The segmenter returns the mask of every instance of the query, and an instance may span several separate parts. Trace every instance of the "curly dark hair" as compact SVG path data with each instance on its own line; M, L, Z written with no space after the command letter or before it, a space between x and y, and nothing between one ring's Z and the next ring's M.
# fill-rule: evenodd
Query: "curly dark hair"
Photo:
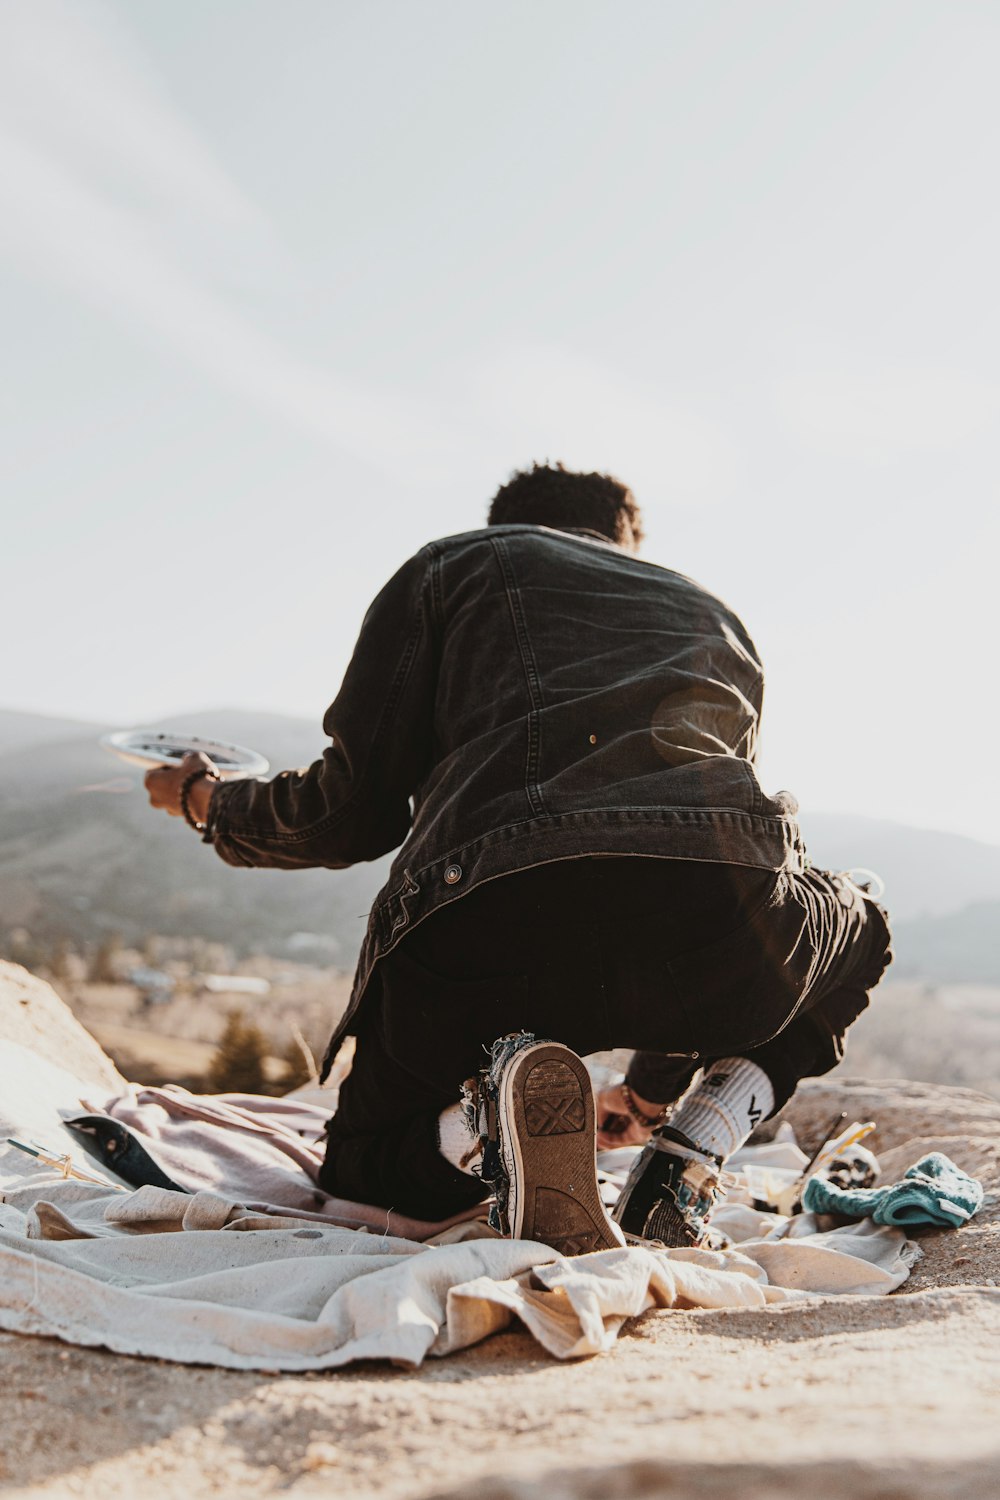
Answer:
M626 547L638 547L644 535L640 510L630 489L612 476L596 472L580 473L568 470L560 463L554 465L534 463L530 470L514 472L509 481L498 490L491 503L487 520L488 525L515 524L519 523L590 530Z

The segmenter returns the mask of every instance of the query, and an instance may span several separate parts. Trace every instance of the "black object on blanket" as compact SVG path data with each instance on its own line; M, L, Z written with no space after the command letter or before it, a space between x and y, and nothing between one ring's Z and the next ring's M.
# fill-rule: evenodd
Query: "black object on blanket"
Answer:
M98 1158L121 1178L137 1187L150 1185L184 1193L188 1191L170 1178L128 1129L114 1120L102 1115L79 1115L63 1122L70 1128L92 1139L97 1149Z

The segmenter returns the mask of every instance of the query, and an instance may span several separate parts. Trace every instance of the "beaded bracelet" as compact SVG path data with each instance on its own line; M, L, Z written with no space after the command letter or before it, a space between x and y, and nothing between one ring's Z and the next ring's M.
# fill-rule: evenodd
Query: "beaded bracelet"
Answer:
M651 1128L664 1123L670 1112L670 1104L663 1105L655 1115L648 1115L639 1108L635 1101L634 1095L627 1083L622 1083L621 1090L623 1100L629 1113L636 1122L645 1128Z
M189 805L190 792L195 782L203 777L215 782L220 782L222 778L216 771L203 766L199 766L185 777L181 785L179 795L180 810L189 827L200 833L204 833L207 828L207 823L201 822L194 818Z

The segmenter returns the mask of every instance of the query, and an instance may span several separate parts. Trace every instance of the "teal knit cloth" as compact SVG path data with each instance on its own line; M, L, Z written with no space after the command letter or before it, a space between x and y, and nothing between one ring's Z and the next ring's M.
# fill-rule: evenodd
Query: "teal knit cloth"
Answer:
M862 1189L839 1189L821 1176L810 1177L801 1200L804 1210L819 1214L833 1214L856 1219L871 1217L875 1223L909 1227L923 1225L958 1227L972 1217L982 1204L984 1195L981 1183L964 1172L942 1153L934 1152L923 1157L907 1170L902 1180L892 1185Z

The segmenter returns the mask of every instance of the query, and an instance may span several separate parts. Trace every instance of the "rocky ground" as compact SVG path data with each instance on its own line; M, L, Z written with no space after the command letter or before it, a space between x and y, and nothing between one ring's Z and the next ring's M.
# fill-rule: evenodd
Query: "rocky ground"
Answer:
M826 1500L986 1500L1000 1492L1000 1214L997 1203L1000 1102L976 1093L931 1085L840 1080L804 1087L787 1112L804 1143L817 1139L837 1110L880 1122L874 1145L890 1174L929 1149L941 1149L985 1180L993 1198L966 1229L921 1233L924 1256L907 1285L889 1299L833 1299L753 1311L653 1312L627 1326L611 1354L572 1366L556 1363L524 1333L510 1332L415 1372L373 1364L312 1376L248 1374L132 1359L20 1336L0 1335L0 1379L5 1397L0 1481L9 1494L39 1497L85 1494L112 1500L147 1493L169 1500L216 1500L272 1494L378 1496L391 1500L475 1492L480 1500L598 1500L666 1495L757 1500L822 1496ZM0 1034L27 1041L100 1082L114 1079L98 1048L87 1045L48 987L5 965L0 973Z

